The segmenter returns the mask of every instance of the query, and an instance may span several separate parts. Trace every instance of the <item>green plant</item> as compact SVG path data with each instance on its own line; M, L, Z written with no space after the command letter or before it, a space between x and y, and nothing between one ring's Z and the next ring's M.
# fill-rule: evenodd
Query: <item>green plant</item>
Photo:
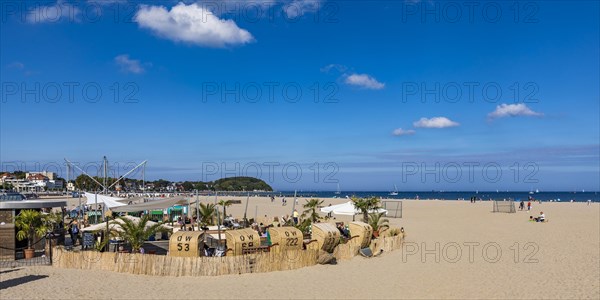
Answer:
M200 203L199 206L199 210L200 216L199 218L200 222L203 226L214 225L214 217L216 213L216 209L214 204L208 204Z
M351 200L353 203L356 209L360 210L363 215L363 221L368 224L369 216L369 212L375 209L379 208L380 204L379 200L375 197L367 198L360 198L352 197Z
M109 241L109 239L105 239L100 242L96 241L95 240L94 246L93 246L95 250L99 252L103 250L106 246Z
M59 229L63 229L59 227L63 219L62 214L57 212L51 212L43 216L43 219L46 224L48 227L48 231L53 231Z
M32 247L35 236L42 237L47 233L49 228L45 216L38 211L34 210L21 210L19 214L15 218L15 225L19 230L16 235L17 239L21 241L27 238L28 240L28 249L31 249Z
M233 202L232 200L220 200L218 203L219 205L223 207L223 218L226 218L227 216L226 211L226 207L230 206L234 203Z
M323 200L315 199L309 199L303 206L305 209L302 215L303 217L306 216L314 223L320 220L322 218L321 217L317 212L318 207L322 205L324 201Z
M298 229L304 234L306 234L310 233L311 224L312 224L310 219L304 219L296 225L294 226Z
M368 216L368 223L373 229L373 231L376 231L380 233L384 231L389 228L389 220L387 219L383 219L384 214L386 213L370 213Z
M148 225L149 217L146 215L138 220L132 219L126 217L119 217L110 223L116 224L121 227L122 231L120 231L116 234L131 245L132 252L139 252L139 250L145 241L152 235L165 230L161 227L162 225L158 223L152 225Z

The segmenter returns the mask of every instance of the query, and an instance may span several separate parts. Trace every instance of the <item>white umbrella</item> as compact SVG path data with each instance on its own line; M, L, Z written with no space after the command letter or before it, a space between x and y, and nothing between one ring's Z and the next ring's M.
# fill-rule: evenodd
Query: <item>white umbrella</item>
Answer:
M338 215L348 215L352 216L361 213L361 211L357 209L352 201L350 201L345 203L321 208L321 212L328 213L332 213ZM369 210L369 213L377 212L378 213L386 213L387 215L387 210L383 209L384 208L381 208L377 209Z

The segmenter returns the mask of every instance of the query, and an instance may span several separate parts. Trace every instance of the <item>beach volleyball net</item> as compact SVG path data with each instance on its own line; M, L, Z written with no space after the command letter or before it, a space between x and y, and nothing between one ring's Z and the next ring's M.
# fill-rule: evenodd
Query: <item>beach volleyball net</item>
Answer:
M388 217L395 218L402 218L402 201L382 201L383 208L388 211L386 216Z
M517 212L516 211L515 204L513 200L510 200L506 201L493 201L494 203L493 208L493 212L513 213Z

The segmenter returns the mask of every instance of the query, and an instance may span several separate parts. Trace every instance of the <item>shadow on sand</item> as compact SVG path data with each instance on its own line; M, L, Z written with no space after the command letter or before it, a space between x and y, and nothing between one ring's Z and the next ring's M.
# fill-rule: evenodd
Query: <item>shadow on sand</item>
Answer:
M21 268L13 268L15 269L1 270L0 269L0 274L3 274L12 272L21 270Z
M20 277L4 281L0 281L0 290L6 289L12 287L31 282L37 280L41 279L46 278L49 276L47 275L28 275L26 276Z

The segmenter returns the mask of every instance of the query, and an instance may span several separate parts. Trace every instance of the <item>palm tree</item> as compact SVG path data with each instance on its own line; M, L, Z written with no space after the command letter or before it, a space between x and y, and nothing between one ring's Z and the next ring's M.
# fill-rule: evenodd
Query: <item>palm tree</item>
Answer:
M388 229L389 227L389 220L387 219L382 219L382 217L386 214L384 213L379 213L375 212L369 214L369 220L368 224L372 227L374 232L382 232Z
M318 206L322 205L324 201L323 200L315 199L309 199L306 204L303 205L303 208L305 208L305 211L303 212L303 216L308 215L310 220L314 223L318 221L321 217L320 216L317 212Z
M205 226L210 225L214 225L214 216L216 212L216 209L214 204L207 203L209 204L200 203L199 206L199 212L200 214L199 219L201 223Z
M363 222L368 223L369 221L369 211L379 208L380 203L378 199L376 197L366 198L360 198L352 197L351 201L352 201L356 209L360 210L363 215Z
M28 249L32 249L32 247L35 236L42 237L46 234L49 228L48 224L46 220L45 216L38 211L34 210L22 210L15 218L15 227L19 229L16 235L17 239L21 241L27 238L28 240Z
M138 252L141 247L146 240L151 236L157 233L165 230L160 223L156 223L152 225L148 225L149 218L147 214L138 220L132 219L125 217L119 217L117 222L117 220L111 221L115 224L118 224L123 230L117 233L120 237L131 245L132 251L133 253Z
M223 207L223 218L226 218L227 216L226 211L226 207L230 206L234 203L233 202L232 200L221 200L217 203Z

